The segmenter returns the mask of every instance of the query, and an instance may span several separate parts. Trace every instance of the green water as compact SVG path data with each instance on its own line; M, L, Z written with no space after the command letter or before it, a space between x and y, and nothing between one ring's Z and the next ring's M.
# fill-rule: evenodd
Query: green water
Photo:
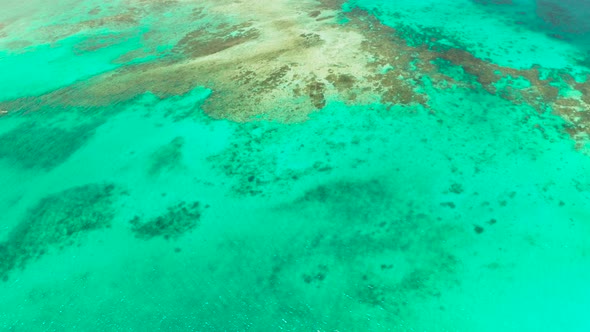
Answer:
M197 86L184 95L159 98L148 91L128 101L101 107L67 107L49 103L32 112L21 109L0 117L0 278L0 329L9 331L590 331L587 310L590 306L590 161L587 148L577 146L564 130L564 120L550 112L540 113L527 104L515 104L481 89L436 89L425 76L421 84L435 112L421 106L351 105L331 100L305 122L252 121L241 123L209 117L200 109L212 92L211 87ZM500 23L506 13L491 14L472 2L461 4L438 1L428 5L361 1L349 4L373 11L384 24L435 25L449 15L465 16L471 10L470 20L448 25L444 32L475 54L494 48L491 61L516 68L538 63L547 68L565 68L573 73L588 71L567 55L580 46L552 39L533 30L514 31ZM113 69L166 56L167 45L156 51L139 37L154 28L149 20L131 28L128 36L98 51L77 53L75 48L91 32L81 32L54 43L0 49L0 99L39 95ZM138 60L123 63L113 61L123 53L143 47L152 49ZM171 17L161 27L163 35L175 29ZM486 23L500 32L484 40ZM529 46L541 41L549 46L532 51Z

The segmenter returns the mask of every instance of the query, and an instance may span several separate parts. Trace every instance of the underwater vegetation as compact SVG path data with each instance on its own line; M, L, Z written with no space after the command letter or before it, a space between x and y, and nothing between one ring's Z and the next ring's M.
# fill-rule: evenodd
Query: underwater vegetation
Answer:
M277 212L281 218L294 223L313 223L315 227L303 227L301 233L294 231L284 239L289 249L276 249L269 252L270 262L265 268L266 277L258 280L258 285L282 310L286 310L305 327L334 328L336 321L357 326L374 327L370 322L363 323L346 314L347 310L372 312L383 320L392 321L419 317L420 313L413 310L415 302L431 299L435 302L444 293L459 285L457 272L461 267L461 261L451 253L458 244L455 239L465 237L465 231L445 221L433 217L426 207L407 201L388 181L381 179L349 179L325 183L312 188L290 202L277 208ZM238 242L243 252L237 260L257 260L247 255L252 244ZM325 304L318 308L310 308L309 303ZM322 321L321 317L330 316L334 321ZM330 292L336 288L342 292Z
M14 163L25 169L38 168L48 170L59 165L65 161L85 143L93 134L93 129L97 126L91 124L71 127L66 129L43 124L39 124L34 121L29 121L0 136L0 159L5 159Z
M131 226L131 230L137 238L144 239L151 239L157 237L162 237L166 239L175 239L188 232L196 228L199 224L202 212L202 208L200 202L182 202L168 207L166 212L161 215L143 222L139 216L134 217L130 222Z
M114 216L112 205L116 191L114 185L102 184L90 184L64 190L50 195L42 199L25 215L20 223L12 230L4 241L0 243L0 278L6 282L11 271L15 269L23 269L29 263L54 250L74 245L88 232L109 227Z

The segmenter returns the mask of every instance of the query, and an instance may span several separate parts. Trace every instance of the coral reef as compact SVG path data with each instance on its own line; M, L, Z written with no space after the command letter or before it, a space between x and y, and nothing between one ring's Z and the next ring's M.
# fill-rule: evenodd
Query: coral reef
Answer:
M70 129L64 129L54 126L50 126L36 123L37 121L31 120L0 136L0 159L3 158L13 162L24 168L35 168L50 169L57 166L65 161L87 141L92 136L95 125L90 124L74 127Z
M7 280L10 272L17 268L23 269L30 261L40 258L50 250L76 244L82 236L91 231L109 227L114 216L114 211L112 206L115 189L114 185L98 184L91 184L68 189L51 195L44 198L26 214L21 222L11 231L6 240L0 243L0 278Z
M175 239L197 227L199 224L202 212L202 208L200 202L194 202L190 203L182 202L175 205L168 207L166 213L142 223L140 216L134 217L130 222L132 231L137 238L146 239L151 239L157 237L162 237L166 239Z
M392 319L412 317L420 314L412 311L413 303L427 299L436 299L444 292L457 285L456 270L460 263L452 254L452 239L467 232L420 211L424 207L402 200L390 184L377 179L367 180L350 180L333 182L320 185L308 191L287 206L281 206L282 211L291 211L303 220L314 220L315 225L321 225L314 236L307 236L303 244L293 239L291 255L276 253L268 277L260 287L270 287L276 295L279 302L291 292L309 295L335 287L344 288L343 292L357 305L383 310ZM303 308L296 308L304 315L314 315ZM298 275L296 280L291 275Z
M564 129L577 141L583 141L590 134L588 93L590 80L574 79L566 70L548 69L549 74L542 77L540 67L520 69L499 66L489 60L476 57L467 48L435 28L399 26L388 27L367 11L353 7L346 11L341 10L343 1L306 1L294 6L290 2L283 0L268 6L249 1L238 3L205 3L206 13L219 18L215 23L195 23L198 28L183 32L167 59L115 70L47 94L34 103L25 98L6 102L0 108L11 111L26 108L33 109L47 103L88 106L108 105L133 98L149 90L161 97L184 94L197 86L208 86L214 91L202 107L206 113L215 118L225 118L237 121L249 121L260 118L290 122L306 121L308 114L324 107L329 100L340 100L353 104L383 103L387 105L421 105L430 110L427 88L447 89L452 88L481 89L517 104L529 104L540 113L553 113L565 119ZM466 80L454 77L447 70L453 67L453 71L463 70ZM195 11L195 22L206 19L203 7ZM173 11L180 4L163 2L157 5ZM531 86L523 87L514 82L518 79L527 81ZM145 11L135 10L127 14L141 16ZM203 26L207 26L207 34L203 33Z

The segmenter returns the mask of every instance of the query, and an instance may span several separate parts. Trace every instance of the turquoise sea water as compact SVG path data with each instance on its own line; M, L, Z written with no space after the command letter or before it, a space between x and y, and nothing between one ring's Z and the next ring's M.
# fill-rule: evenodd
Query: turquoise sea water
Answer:
M49 102L39 96L108 72L175 58L172 48L188 31L207 28L206 21L222 14L209 12L191 26L179 24L188 18L189 1L169 12L144 1L133 8L145 10L141 20L99 27L87 24L55 38L57 24L74 25L96 6L88 0L47 9L36 3L37 11L1 15L0 37L0 110L7 111L0 119L0 330L14 331L589 331L590 285L590 159L586 142L576 142L566 131L567 121L549 110L541 113L528 103L515 103L480 87L439 89L429 77L422 77L419 89L429 96L430 110L421 105L350 104L333 98L303 121L287 123L270 119L239 122L207 116L203 109L216 86L194 86L181 95L162 96L150 91L107 105L82 106L57 94ZM343 4L343 12L361 8L387 26L436 32L437 38L501 66L520 69L538 65L544 70L561 70L581 78L590 71L585 62L587 31L572 31L566 23L552 24L543 18L543 6L553 5L547 1L358 1ZM104 16L124 10L125 1L100 4ZM459 67L448 65L447 74L460 81L471 79ZM588 9L566 1L559 5L575 13ZM26 107L13 107L16 98L26 98ZM568 22L581 27L573 13ZM120 59L133 50L137 56Z

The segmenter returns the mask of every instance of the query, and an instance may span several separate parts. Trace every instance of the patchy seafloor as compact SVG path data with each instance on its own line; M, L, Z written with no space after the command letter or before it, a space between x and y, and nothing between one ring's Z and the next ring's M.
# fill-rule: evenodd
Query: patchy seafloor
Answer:
M590 49L590 5L578 0L349 0L241 0L89 0L77 1L3 0L0 7L0 331L589 331L590 285Z

